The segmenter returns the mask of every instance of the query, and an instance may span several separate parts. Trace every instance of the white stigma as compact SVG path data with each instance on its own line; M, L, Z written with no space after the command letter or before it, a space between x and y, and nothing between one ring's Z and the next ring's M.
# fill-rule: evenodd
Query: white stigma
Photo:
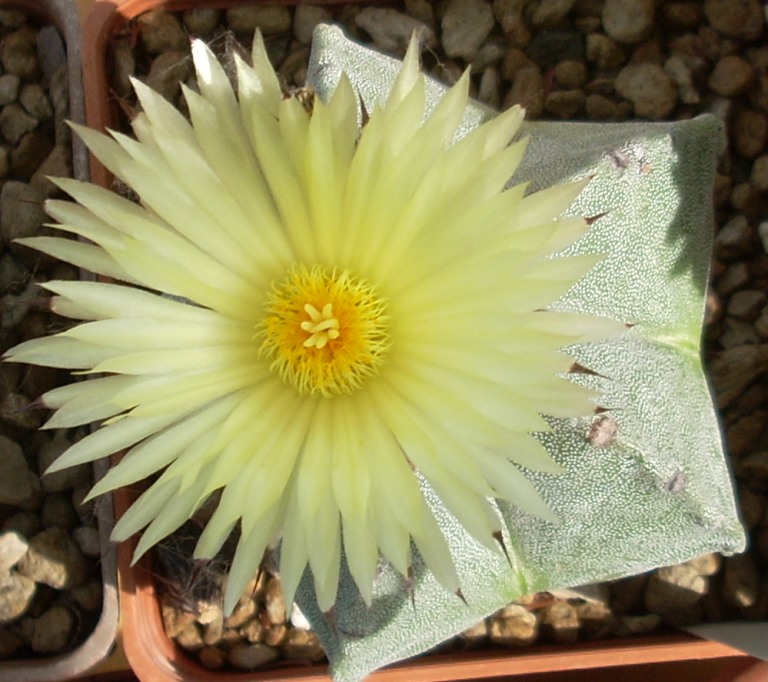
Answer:
M305 304L304 309L310 319L301 323L301 329L309 333L311 335L304 341L303 346L308 348L313 347L321 349L327 345L328 341L339 337L339 322L333 315L333 308L331 302L323 306L322 311L318 311L315 307L310 304Z

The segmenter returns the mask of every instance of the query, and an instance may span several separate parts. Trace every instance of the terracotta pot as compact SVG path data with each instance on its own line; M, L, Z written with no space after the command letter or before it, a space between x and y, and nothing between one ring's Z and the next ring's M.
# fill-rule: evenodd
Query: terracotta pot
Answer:
M107 499L95 507L101 547L100 567L103 586L101 613L95 628L85 641L75 649L67 653L50 657L40 657L33 659L0 661L0 678L5 682L44 682L57 680L68 680L81 675L108 657L115 643L118 623L118 603L116 581L116 562L114 548L110 545L109 536L114 523L114 517L111 501ZM71 120L81 122L85 121L80 56L80 17L74 0L14 0L2 3L3 9L20 9L30 18L42 25L54 26L63 38L67 48L68 76ZM73 140L73 165L75 178L88 179L87 152L79 140ZM100 478L106 470L106 464L102 462L94 465L94 479Z
M456 654L438 654L425 656L379 671L371 676L371 680L406 680L413 682L484 679L563 671L587 671L588 679L615 679L613 675L624 677L624 670L643 664L656 664L657 680L687 678L683 667L675 667L672 677L665 677L663 664L690 665L699 672L699 679L709 679L704 670L713 674L748 660L745 654L729 647L674 631L656 635L582 643L566 646L538 646L525 650L490 649ZM216 680L329 680L325 666L285 666L250 672L219 672L206 669L173 643L165 634L150 553L131 568L130 563L137 539L120 544L117 550L122 624L122 641L127 659L136 677L144 682ZM113 36L130 32L130 21L150 9L182 10L197 4L189 0L98 0L84 19L83 70L86 93L86 113L89 126L98 130L118 127L118 104L110 91L106 67L108 47ZM135 496L130 491L120 490L113 494L117 516L126 510ZM107 186L111 177L98 162L91 159L91 176L93 181ZM253 3L246 0L207 0L204 6L220 8ZM595 669L611 669L604 678ZM313 0L318 3L334 4L334 0Z

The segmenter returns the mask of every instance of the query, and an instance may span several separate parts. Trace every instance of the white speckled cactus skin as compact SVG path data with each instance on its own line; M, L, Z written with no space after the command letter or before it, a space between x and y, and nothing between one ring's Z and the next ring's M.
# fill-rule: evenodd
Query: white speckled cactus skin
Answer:
M560 420L542 442L568 473L558 477L526 472L563 522L558 526L507 508L498 509L506 521L509 563L471 539L428 492L429 498L456 560L467 604L442 588L416 564L412 595L401 577L383 564L371 608L365 608L350 577L343 575L333 624L317 607L306 575L297 598L326 647L334 680L351 682L384 665L424 651L455 634L519 596L532 591L561 588L630 575L709 552L734 553L744 549L745 537L737 516L718 425L700 359L700 340L712 236L711 190L723 132L714 116L664 124L637 123L617 124L529 123L523 128L531 143L515 181L531 180L531 190L587 176L594 178L570 210L576 215L602 216L570 253L605 253L607 258L565 296L556 307L613 317L634 325L627 334L607 341L569 350L580 362L599 371L599 376L580 374L582 381L603 391L603 404L617 427L615 441L598 446L587 439L591 420ZM333 90L343 69L368 107L385 98L399 63L346 40L339 29L320 26L315 33L309 80L324 100ZM493 112L475 105L466 112L464 132ZM433 83L433 101L443 87Z

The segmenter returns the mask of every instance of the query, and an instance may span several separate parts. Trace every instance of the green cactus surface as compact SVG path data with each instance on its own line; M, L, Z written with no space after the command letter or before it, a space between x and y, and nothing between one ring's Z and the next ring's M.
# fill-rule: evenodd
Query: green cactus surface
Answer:
M326 648L335 681L352 682L385 665L422 653L526 593L574 586L631 575L712 552L742 552L746 540L737 515L717 418L700 357L700 342L713 230L712 184L723 135L719 119L707 116L683 122L602 124L527 123L521 133L530 138L527 156L514 181L529 181L531 190L586 177L593 178L571 209L572 214L596 218L590 230L567 253L600 253L606 258L558 302L557 309L604 315L628 323L628 331L617 338L567 349L580 364L597 372L576 374L577 380L602 392L605 412L592 418L550 421L555 429L541 440L567 473L557 476L525 472L562 521L557 525L513 509L497 504L506 526L504 541L508 556L492 552L469 537L424 484L426 495L448 540L462 581L463 600L440 587L430 573L416 563L410 585L382 561L371 607L365 607L350 576L343 575L334 615L320 613L306 574L299 591L299 603ZM309 81L323 100L332 92L344 71L369 110L386 97L399 62L347 40L338 28L321 26L315 32ZM469 107L459 135L494 113L478 105ZM429 95L432 106L445 88L432 82Z

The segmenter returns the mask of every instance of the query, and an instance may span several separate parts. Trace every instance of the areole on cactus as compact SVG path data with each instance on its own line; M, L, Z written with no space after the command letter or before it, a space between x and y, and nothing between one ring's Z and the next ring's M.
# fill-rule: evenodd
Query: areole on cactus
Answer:
M337 679L358 679L377 667L424 650L523 593L625 575L711 551L737 551L744 546L698 351L709 244L686 231L707 226L716 130L711 118L668 126L554 126L523 125L520 109L494 116L467 100L468 74L448 90L420 76L415 40L401 65L346 40L337 28L319 27L309 77L318 94L314 104L282 92L259 35L254 42L252 67L237 59L237 89L202 42L192 47L200 92L185 89L190 121L145 85L134 83L143 111L132 123L135 137L76 130L96 157L139 195L139 205L89 184L58 181L76 202L51 201L47 208L60 228L92 243L43 236L25 242L115 282L51 282L54 311L83 322L53 336L19 345L5 358L99 375L47 393L42 402L56 411L47 426L72 426L100 421L102 426L56 460L51 471L129 450L92 492L92 496L153 476L152 484L114 528L117 541L143 529L137 557L184 522L215 492L221 496L195 550L198 557L213 556L235 528L241 532L227 583L225 610L231 610L268 549L280 547L280 572L287 599L296 595L324 642ZM600 405L616 434L608 443L588 438ZM617 167L610 153L620 148L628 164Z

